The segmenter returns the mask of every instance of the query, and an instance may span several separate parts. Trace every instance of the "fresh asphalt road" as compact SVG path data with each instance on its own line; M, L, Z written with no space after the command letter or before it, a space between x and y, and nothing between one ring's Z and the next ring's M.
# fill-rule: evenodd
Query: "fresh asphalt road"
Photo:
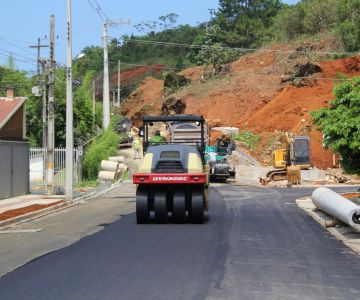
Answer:
M0 299L158 299L359 299L360 257L348 249L296 206L294 199L311 194L312 189L270 189L224 185L211 189L211 209L205 225L154 225L136 225L134 214L127 215L105 227L102 231L85 237L72 245L39 258L0 278Z

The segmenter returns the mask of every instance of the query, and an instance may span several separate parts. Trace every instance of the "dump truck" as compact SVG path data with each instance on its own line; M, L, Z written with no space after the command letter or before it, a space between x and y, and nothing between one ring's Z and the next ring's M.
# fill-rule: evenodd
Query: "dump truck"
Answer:
M205 162L205 121L202 116L184 115L177 115L173 116L144 116L143 121L143 126L140 131L143 139L144 156L137 172L133 176L133 183L137 185L136 198L136 217L138 225L151 222L160 223L165 223L169 222L180 223L190 222L199 224L204 222L204 212L208 210L208 174ZM160 128L157 123L163 123L161 128L165 128L166 141L154 143L150 137L155 128Z
M310 138L307 136L293 136L291 132L286 132L286 147L282 149L278 149L274 150L272 154L273 158L273 166L275 169L268 172L265 178L260 178L260 183L264 185L268 184L271 181L276 181L287 180L289 186L292 185L297 185L301 184L301 170L309 169L312 167L310 151Z

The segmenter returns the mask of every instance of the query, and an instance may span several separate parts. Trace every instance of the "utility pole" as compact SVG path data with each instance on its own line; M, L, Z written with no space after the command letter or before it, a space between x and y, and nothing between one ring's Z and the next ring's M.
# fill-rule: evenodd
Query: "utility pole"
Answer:
M118 76L117 91L117 107L120 108L120 103L121 99L120 96L121 90L120 92L121 77L120 79L121 75L120 66L121 66L120 64L120 60L118 60Z
M54 182L54 157L55 135L55 127L54 100L54 96L55 86L54 88L55 78L54 41L54 26L55 28L54 19L54 15L51 15L50 22L50 55L49 78L48 105L48 129L47 152L48 156L47 167L48 174L47 175L47 194L48 196L53 194Z
M67 201L71 201L73 198L73 105L72 82L72 36L71 13L71 0L67 0L67 57L66 80L66 188L65 197Z
M41 68L41 75L42 95L42 142L42 146L43 148L47 147L47 101L46 82L46 60L40 60Z
M103 128L105 131L108 127L110 123L110 101L109 96L110 98L109 91L109 80L108 59L108 26L108 22L104 22L103 31L103 44L104 50L103 48L104 54L104 68L103 89Z
M104 68L103 91L103 128L104 130L109 126L110 122L110 101L109 80L108 57L108 26L112 26L112 27L125 24L130 24L130 19L126 22L121 21L123 20L117 21L112 21L108 20L104 22L103 31L103 36L104 58Z
M40 49L42 48L49 47L49 45L41 45L41 40L39 36L37 45L32 45L28 47L33 48L37 48L37 72L39 79L40 77L40 63L41 65L40 56Z
M96 93L95 84L95 80L93 80L92 83L92 106L93 122L93 129L95 129L95 122L96 106Z
M39 36L37 45L32 45L28 47L33 48L37 48L37 72L39 80L40 78L40 71L41 73L41 77L42 95L42 100L43 104L42 109L42 146L43 148L47 147L47 132L46 127L47 129L46 122L47 115L46 106L47 102L46 99L47 95L46 94L46 83L45 72L46 60L41 60L40 57L40 52L41 48L49 47L49 45L41 45L41 40ZM41 66L41 71L40 70L40 64Z
M206 27L209 27L209 23L213 21L213 16L215 15L215 11L217 10L211 8L209 9L208 10L210 14L210 22L208 22L208 26Z

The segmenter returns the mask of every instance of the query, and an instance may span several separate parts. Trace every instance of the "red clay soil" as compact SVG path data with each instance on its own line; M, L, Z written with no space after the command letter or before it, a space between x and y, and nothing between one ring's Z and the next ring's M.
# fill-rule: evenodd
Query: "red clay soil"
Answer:
M128 98L122 106L122 114L126 115L130 117L132 121L134 126L140 126L141 122L140 117L145 114L159 114L163 100L163 80L159 80L151 77L149 77L144 80L136 90L130 94Z
M121 82L122 86L126 86L131 85L136 83L143 78L148 74L153 76L155 77L161 75L163 71L164 65L160 64L154 64L156 65L147 66L143 66L121 72L120 75ZM110 78L110 85L113 86L117 86L118 79L117 77L117 73L113 73Z
M7 211L0 214L0 221L6 220L11 218L15 217L40 210L45 208L53 206L65 202L63 201L59 201L46 205L42 205L36 204L21 208Z
M310 112L327 106L329 101L334 98L332 91L337 81L332 80L340 73L350 76L358 75L360 68L360 56L332 61L326 61L319 63L322 71L309 77L305 87L296 87L287 82L282 84L282 79L291 73L288 52L256 52L244 56L239 60L231 64L229 73L218 79L211 79L202 84L199 79L202 73L202 68L191 68L180 73L192 78L192 84L174 94L184 99L187 106L185 113L194 114L202 114L212 124L219 126L235 126L241 129L248 129L261 134L290 130L295 134L309 134L311 138L312 159L314 166L321 168L332 167L333 156L331 152L323 149L322 134L312 125ZM163 81L147 78L140 87L131 94L125 105L125 111L130 118L140 114L159 114L163 98ZM280 49L278 45L274 50ZM286 45L282 49L288 49Z

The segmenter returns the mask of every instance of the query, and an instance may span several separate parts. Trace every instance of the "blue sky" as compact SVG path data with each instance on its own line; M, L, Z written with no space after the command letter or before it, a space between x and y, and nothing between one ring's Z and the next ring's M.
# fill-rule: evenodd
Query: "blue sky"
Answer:
M55 14L55 33L58 37L56 41L55 57L58 63L65 64L66 58L66 0L2 0L1 7L2 15L0 21L0 64L6 64L10 52L14 55L16 68L32 71L36 71L36 50L28 47L36 44L38 37L42 38L42 44L48 44L48 40L51 14ZM208 8L218 8L218 0L134 0L130 1L118 0L96 0L108 17L113 20L123 19L125 21L130 19L131 25L123 25L118 28L110 28L109 36L118 37L125 34L137 33L133 26L143 21L150 21L155 20L160 16L173 12L179 15L178 23L195 25L199 22L208 21L210 16ZM94 4L94 0L72 0L73 56L78 55L85 46L94 45L101 45L102 21L96 11L90 6L89 1ZM44 48L42 52L42 57L48 57L48 51ZM298 0L286 0L285 3L292 4L298 2Z

